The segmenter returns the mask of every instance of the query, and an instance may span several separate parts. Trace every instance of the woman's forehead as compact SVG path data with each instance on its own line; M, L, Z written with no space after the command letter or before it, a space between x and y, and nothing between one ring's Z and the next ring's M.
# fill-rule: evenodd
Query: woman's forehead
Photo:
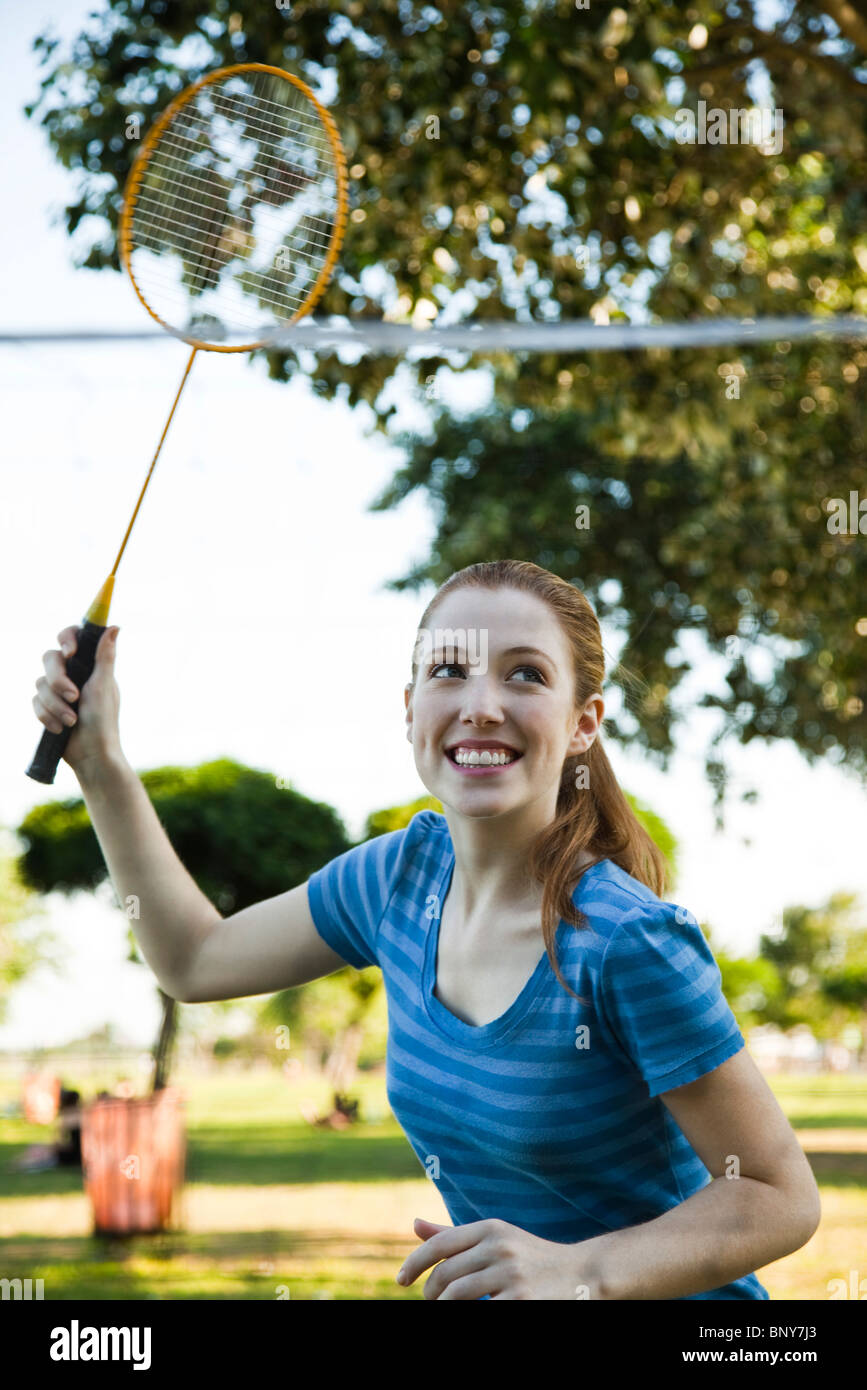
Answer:
M429 619L429 625L443 627L450 625L487 624L491 630L496 629L514 637L514 628L529 624L537 631L541 625L555 630L558 626L556 617L546 603L535 594L513 589L492 590L466 587L447 594L437 605Z

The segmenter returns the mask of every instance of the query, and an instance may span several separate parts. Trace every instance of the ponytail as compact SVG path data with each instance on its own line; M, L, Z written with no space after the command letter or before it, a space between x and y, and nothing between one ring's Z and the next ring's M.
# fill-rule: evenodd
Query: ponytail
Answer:
M606 857L660 896L665 889L667 874L666 858L632 810L618 782L598 735L587 751L565 760L554 821L542 830L530 847L529 870L543 887L542 931L545 948L556 976L563 987L578 998L563 978L556 958L555 939L560 918L579 929L587 928L586 918L573 902L574 890L589 865L576 869L583 850L595 853L593 864Z

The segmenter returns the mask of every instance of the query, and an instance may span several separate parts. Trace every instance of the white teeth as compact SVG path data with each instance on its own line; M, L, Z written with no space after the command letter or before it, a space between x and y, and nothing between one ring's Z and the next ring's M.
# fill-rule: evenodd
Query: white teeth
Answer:
M504 765L515 760L517 754L503 750L470 750L456 749L454 753L454 759L457 764L466 766L489 765Z

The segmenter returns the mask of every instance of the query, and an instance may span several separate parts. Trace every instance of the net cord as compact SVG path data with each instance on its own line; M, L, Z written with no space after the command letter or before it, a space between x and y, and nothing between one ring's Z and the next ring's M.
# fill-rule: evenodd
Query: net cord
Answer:
M362 319L353 323L333 318L311 318L279 329L262 345L268 348L304 349L325 352L347 344L370 353L392 355L421 349L428 356L450 351L554 353L721 347L751 342L832 339L856 342L867 340L867 318L844 316L806 316L750 319L712 319L646 324L600 325L588 319L552 323L501 321L465 322L457 325L420 327L381 320ZM55 329L0 329L0 343L11 344L80 342L165 341L167 333L158 329L90 329L67 327ZM182 334L169 330L169 336L185 340Z

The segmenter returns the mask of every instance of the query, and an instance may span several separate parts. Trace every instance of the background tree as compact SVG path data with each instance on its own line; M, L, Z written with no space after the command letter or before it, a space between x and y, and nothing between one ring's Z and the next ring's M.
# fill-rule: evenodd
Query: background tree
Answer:
M785 1029L806 1023L820 1040L832 1040L846 1023L856 1021L867 996L846 995L841 981L853 982L852 967L860 962L863 971L865 931L853 925L854 894L833 893L825 904L817 908L794 905L784 910L781 931L774 935L764 934L760 937L759 957L773 965L779 974L781 990L767 1001L764 1020Z
M310 800L289 788L278 789L275 777L224 758L191 769L169 766L142 773L139 777L177 854L201 890L224 917L306 881L312 872L351 846L341 821L331 806ZM109 880L105 862L82 798L37 805L27 814L18 831L26 847L19 861L21 879L31 889L39 892L93 890ZM169 1054L177 1020L177 1003L159 990L163 1013L154 1052L154 1091L166 1083ZM128 921L140 915L141 905L136 894L120 905ZM142 962L133 933L129 928L130 959Z
M845 958L841 964L832 969L823 981L823 992L832 1003L847 1007L860 1035L859 1062L863 1065L867 1059L867 929L862 928L847 937Z
M722 974L722 988L742 1031L769 1024L785 1032L806 1025L818 1040L825 1043L835 1040L853 1023L861 1034L861 1056L867 1039L867 930L859 924L855 895L835 893L818 909L795 904L784 910L779 931L761 935L758 955L752 958L733 957L707 934Z

